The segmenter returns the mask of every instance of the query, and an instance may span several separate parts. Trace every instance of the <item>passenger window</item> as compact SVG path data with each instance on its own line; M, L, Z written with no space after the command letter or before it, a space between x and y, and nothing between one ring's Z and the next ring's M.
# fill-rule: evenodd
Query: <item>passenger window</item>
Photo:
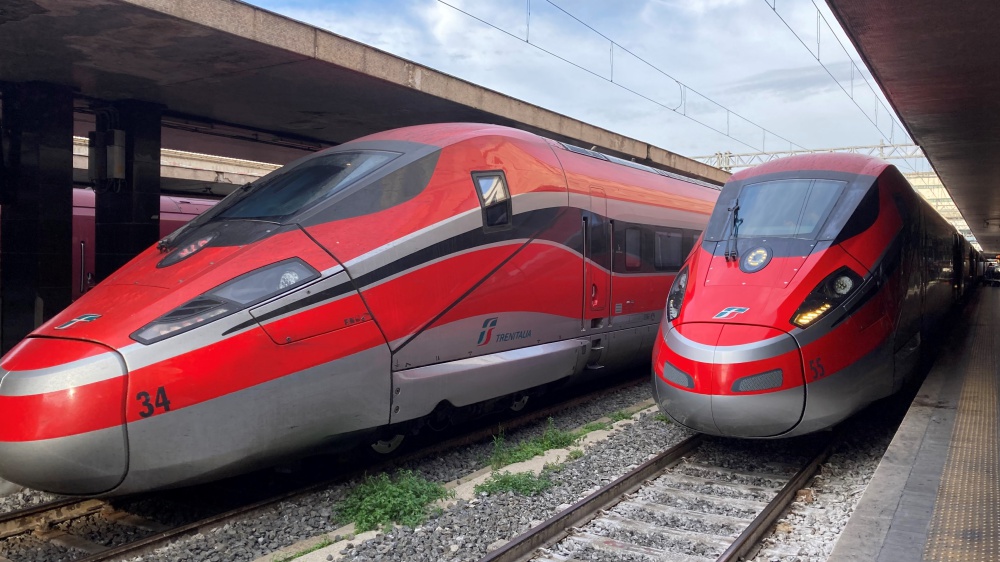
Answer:
M655 255L654 264L656 269L661 270L679 270L685 256L683 245L683 235L679 232L655 232Z
M630 228L625 230L625 247L626 257L625 264L626 270L635 270L640 269L642 265L641 254L641 233L639 229L634 228Z
M491 171L489 172L473 172L472 176L482 209L484 229L489 230L511 226L512 214L509 191L503 171Z

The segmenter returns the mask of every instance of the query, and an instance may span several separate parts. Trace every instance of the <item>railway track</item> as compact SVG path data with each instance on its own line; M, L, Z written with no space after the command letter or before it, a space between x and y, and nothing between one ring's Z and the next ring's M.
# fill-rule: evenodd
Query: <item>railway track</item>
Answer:
M490 438L501 429L508 431L534 423L607 394L646 382L645 376L612 386L600 388L569 400L521 413L515 417L423 447L410 453L391 457L383 461L348 470L318 481L313 481L176 525L167 525L114 507L111 501L99 499L66 498L0 514L0 541L27 535L37 540L55 545L69 553L61 559L79 562L102 562L127 559L147 553L186 536L202 533L230 522L245 518L282 502L306 495L369 473L390 470L396 466ZM66 524L88 517L101 519L103 524L134 529L130 540L120 544L105 545L99 537L85 537L73 533ZM9 560L0 553L0 562Z
M768 461L766 470L744 468L730 458L715 458L702 452L710 438L695 435L653 458L537 526L514 538L504 546L483 558L480 562L508 562L532 560L539 562L574 562L582 560L657 560L683 562L736 562L757 545L776 520L829 456L833 439L828 434L816 453L793 465L785 462Z

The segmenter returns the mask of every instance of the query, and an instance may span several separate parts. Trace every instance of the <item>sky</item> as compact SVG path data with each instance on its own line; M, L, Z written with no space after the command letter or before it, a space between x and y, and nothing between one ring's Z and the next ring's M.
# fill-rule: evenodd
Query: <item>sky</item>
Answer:
M880 103L877 88L823 0L560 0L248 0L252 4L369 45L445 73L565 115L693 158L722 152L745 153L799 148L816 149L911 141Z

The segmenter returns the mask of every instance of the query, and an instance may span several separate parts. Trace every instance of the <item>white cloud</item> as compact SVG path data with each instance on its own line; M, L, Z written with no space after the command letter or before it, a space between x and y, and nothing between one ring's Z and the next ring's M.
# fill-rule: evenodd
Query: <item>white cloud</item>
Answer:
M789 146L708 102L688 91L683 108L694 118L731 133L744 142L730 139L662 107L674 107L682 100L675 79L738 114L808 148L878 143L881 136L766 3L756 0L629 0L611 4L597 0L532 0L529 21L525 0L446 0L509 33L500 32L436 0L396 2L252 0L262 6L528 102L693 157L725 150L748 153L752 148L785 149ZM808 2L779 2L782 17L791 22L815 20L815 8ZM666 76L611 44L608 40L562 13L556 6L563 7L624 48L673 77ZM830 58L834 74L849 82L849 58ZM587 70L581 70L524 42L527 33L533 43ZM649 101L608 82L614 67L614 80L654 101ZM826 50L835 45L832 36L825 39Z

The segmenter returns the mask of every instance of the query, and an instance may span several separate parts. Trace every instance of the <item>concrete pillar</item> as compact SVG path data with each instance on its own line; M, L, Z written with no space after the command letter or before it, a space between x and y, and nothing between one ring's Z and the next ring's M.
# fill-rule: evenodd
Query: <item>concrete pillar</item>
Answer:
M5 169L0 212L0 348L6 352L36 327L71 303L72 188L73 182L72 152L73 96L70 88L44 83L20 83L16 84L0 84L2 95L2 133Z
M97 130L115 129L124 131L125 143L125 180L97 190L95 213L96 225L95 270L97 281L101 281L159 239L160 153L161 143L160 130L162 106L134 100L115 103L105 110L98 111Z

